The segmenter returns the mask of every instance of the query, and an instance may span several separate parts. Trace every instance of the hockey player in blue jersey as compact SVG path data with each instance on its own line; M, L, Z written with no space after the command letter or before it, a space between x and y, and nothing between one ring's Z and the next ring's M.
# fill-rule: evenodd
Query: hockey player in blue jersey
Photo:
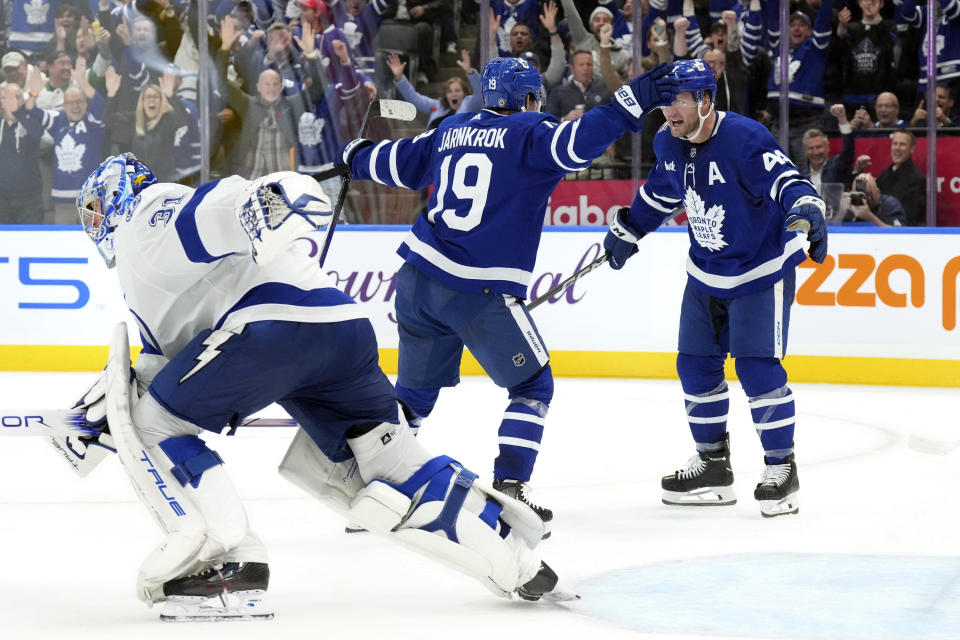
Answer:
M754 494L765 517L797 512L799 484L793 449L795 405L781 361L786 352L791 307L795 286L795 267L804 260L805 237L792 229L808 227L809 257L820 264L827 254L827 232L824 220L824 204L809 180L802 176L763 126L738 114L714 111L715 78L705 60L690 60L673 63L680 91L675 102L663 109L667 122L654 139L657 162L629 208L621 209L604 241L612 268L620 269L644 235L655 230L680 205L686 207L690 247L680 321L677 369L684 394L687 417L697 451L684 468L662 479L663 503L681 505L723 505L736 503L726 427L729 402L723 367L728 353L734 357L737 374L749 402L753 421L764 450L765 470Z
M141 567L136 592L146 603L164 603L164 618L243 618L272 616L263 599L269 576L265 547L251 530L241 502L217 454L199 435L220 431L276 401L300 426L280 468L282 475L363 526L469 574L497 594L535 600L554 587L558 578L533 552L546 528L530 507L498 493L449 457L429 455L400 417L395 391L380 369L375 335L365 310L341 291L295 239L314 232L322 243L333 212L329 200L313 178L283 171L249 181L235 175L194 188L158 182L149 169L129 154L110 157L85 182L76 200L84 228L110 266L116 266L123 294L145 345L135 366L135 391L128 391L129 350L124 329L115 333L107 373L78 404L88 423L102 425L105 410L110 431L94 444L114 447L141 500L154 514L167 535Z
M540 240L547 199L565 173L583 170L625 131L639 131L647 113L673 100L676 79L667 78L668 67L663 64L620 88L610 103L592 109L577 120L562 122L552 115L540 113L544 94L539 72L521 58L496 58L486 65L481 78L484 107L478 114L458 114L445 119L440 126L413 138L380 142L358 139L345 146L342 158L357 178L415 190L434 184L427 211L419 216L398 251L405 261L398 273L396 306L399 336L398 395L413 427L431 413L441 388L457 385L462 352L465 344L494 382L508 391L509 400L499 427L499 454L494 463L494 487L532 506L547 524L553 519L551 510L532 504L527 487L541 442L546 414L554 392L548 352L524 303Z

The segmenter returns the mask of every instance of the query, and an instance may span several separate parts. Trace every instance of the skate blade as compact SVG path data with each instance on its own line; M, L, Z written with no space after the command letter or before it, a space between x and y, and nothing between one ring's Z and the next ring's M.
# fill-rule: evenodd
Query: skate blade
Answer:
M359 533L365 533L369 531L358 523L354 522L348 522L345 527L344 532L348 534Z
M581 596L575 593L561 589L556 589L545 593L541 596L540 601L551 603L556 603L580 600Z
M723 506L736 504L737 499L734 491L732 487L707 487L687 492L676 492L664 490L662 500L663 504L678 506Z
M772 500L760 500L761 516L768 518L784 515L795 514L799 513L799 506L798 495L796 492L786 496L784 499L778 501Z
M264 603L262 590L248 591L241 597L234 594L228 594L224 597L218 596L211 598L183 596L172 596L164 601L159 619L168 622L192 622L242 620L269 620L274 618L274 612Z

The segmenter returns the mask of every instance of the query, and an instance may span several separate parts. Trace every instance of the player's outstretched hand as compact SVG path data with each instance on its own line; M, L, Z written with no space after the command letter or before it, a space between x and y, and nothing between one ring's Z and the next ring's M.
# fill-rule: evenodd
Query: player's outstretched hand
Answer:
M785 228L789 231L806 231L810 245L808 255L816 263L822 263L826 257L828 249L827 228L821 208L812 202L803 202L799 201L788 212L785 223Z
M612 268L616 270L622 268L628 258L639 251L636 244L645 234L632 228L626 221L626 217L629 211L629 207L621 207L618 211L603 242L604 248L608 254L608 261Z
M358 138L349 142L343 146L338 154L338 164L343 164L352 169L352 161L355 154L362 148L375 144L373 141L365 138Z

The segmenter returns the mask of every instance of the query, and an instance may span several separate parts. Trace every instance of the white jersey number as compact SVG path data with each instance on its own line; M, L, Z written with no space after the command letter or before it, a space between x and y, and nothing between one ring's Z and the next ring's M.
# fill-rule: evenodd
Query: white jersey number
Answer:
M454 168L451 183L450 172L451 156L445 157L440 169L440 183L437 189L436 204L428 213L428 220L433 224L438 214L449 228L467 232L480 224L486 202L492 174L492 161L483 153L466 153L458 159ZM465 215L458 215L457 209L444 209L444 201L449 184L454 196L460 200L470 200L470 207ZM466 183L467 170L476 167L477 173L472 185Z

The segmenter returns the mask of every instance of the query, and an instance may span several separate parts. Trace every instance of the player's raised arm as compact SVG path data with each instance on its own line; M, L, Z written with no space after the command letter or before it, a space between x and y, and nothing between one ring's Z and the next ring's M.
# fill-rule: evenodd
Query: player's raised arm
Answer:
M560 122L545 120L535 131L535 136L530 142L530 149L535 151L528 154L530 164L544 168L560 169L563 173L584 170L614 142L627 131L640 132L646 117L656 109L670 105L676 97L678 82L669 64L661 64L620 87L608 104L595 107L576 120ZM549 148L549 155L539 151L544 148Z
M388 140L377 142L364 138L357 138L346 144L339 153L338 161L349 166L353 179L368 180L389 186L418 190L431 183L430 162L430 155L436 129L431 129L414 137L392 141Z

